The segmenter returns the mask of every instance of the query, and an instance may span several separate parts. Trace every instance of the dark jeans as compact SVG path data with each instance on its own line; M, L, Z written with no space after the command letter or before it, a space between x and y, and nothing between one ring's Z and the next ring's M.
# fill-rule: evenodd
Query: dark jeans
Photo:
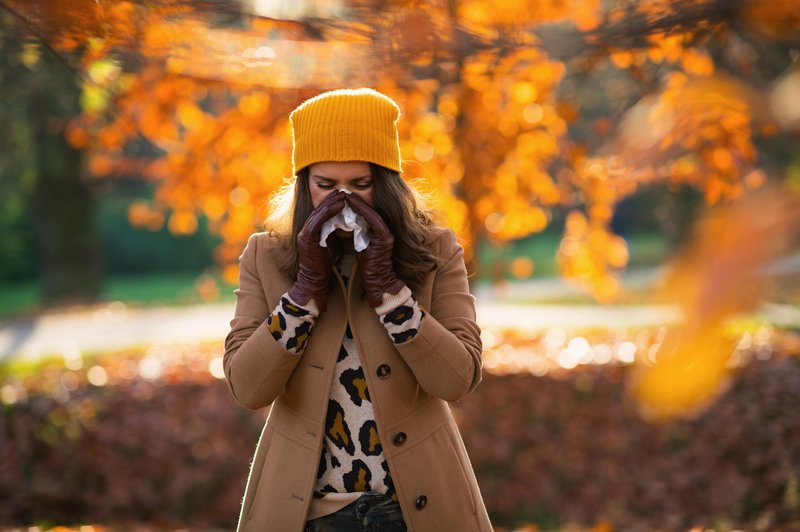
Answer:
M308 521L304 532L405 532L407 528L403 519L399 503L392 501L390 497L374 492L365 492L359 499L332 514Z

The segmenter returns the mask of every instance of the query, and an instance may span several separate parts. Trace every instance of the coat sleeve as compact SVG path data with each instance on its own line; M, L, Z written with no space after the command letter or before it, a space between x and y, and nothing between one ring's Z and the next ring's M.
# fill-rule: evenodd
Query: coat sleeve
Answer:
M235 292L237 298L234 317L231 321L231 329L225 340L225 351L223 359L224 374L230 390L237 402L247 409L253 410L270 405L285 386L301 356L285 350L273 336L268 327L266 320L272 311L267 301L257 267L258 245L258 234L254 234L250 238L240 258L239 288Z
M479 327L476 322L475 298L470 294L462 247L458 243L454 232L448 228L440 238L441 252L444 262L437 270L433 283L430 307L421 323L416 335L411 339L395 346L414 374L421 387L430 394L448 401L457 401L471 392L480 382L482 374L482 346Z

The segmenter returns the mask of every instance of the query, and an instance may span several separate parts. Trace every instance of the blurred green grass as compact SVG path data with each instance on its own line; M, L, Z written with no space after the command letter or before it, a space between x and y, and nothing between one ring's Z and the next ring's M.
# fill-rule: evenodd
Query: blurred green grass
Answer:
M525 257L533 261L534 267L532 278L536 278L557 276L556 254L562 237L561 231L548 230L539 234L515 241L503 246L495 246L486 242L479 243L476 254L479 265L477 276L477 281L485 281L501 279L511 280L515 279L509 268L511 261L519 257ZM630 257L628 269L654 267L662 264L670 252L668 243L659 232L640 232L624 236L628 246Z
M173 273L165 274L126 276L114 277L108 280L106 291L107 299L138 303L179 304L194 304L206 301L213 301L234 300L233 291L236 287L225 284L218 284L219 290L219 296L205 300L201 297L197 289L198 274L192 273Z
M200 274L194 272L132 274L107 277L103 298L108 301L119 301L140 306L151 305L187 305L234 300L234 285L218 284L219 294L215 297L204 299L197 290L197 282ZM479 265L476 281L481 282L517 279L511 274L509 265L516 257L528 257L534 264L533 278L557 277L556 254L562 234L557 231L548 231L501 246L482 243L478 246L477 255ZM16 282L0 282L0 318L42 310L35 280ZM637 233L626 238L630 253L629 268L645 268L659 265L667 255L667 244L659 233Z
M236 298L233 293L235 286L222 283L217 284L219 292L215 297L203 298L197 289L199 274L192 272L182 272L178 273L160 273L135 275L113 276L106 280L103 298L108 301L120 301L141 306L150 305L191 305L211 302L232 301ZM36 282L32 280L22 282L0 283L0 316L5 317L40 310L40 302Z

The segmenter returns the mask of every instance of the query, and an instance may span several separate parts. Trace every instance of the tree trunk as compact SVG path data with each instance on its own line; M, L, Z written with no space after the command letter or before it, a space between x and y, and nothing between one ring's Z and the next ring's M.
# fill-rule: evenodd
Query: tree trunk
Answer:
M30 198L30 213L37 255L38 277L41 297L45 303L78 303L96 301L102 292L102 264L98 233L94 216L94 203L90 189L82 173L82 152L72 147L66 140L64 132L68 119L80 113L80 77L68 69L48 52L44 51L35 70L26 72L29 77L29 113L33 134L32 145L36 175Z

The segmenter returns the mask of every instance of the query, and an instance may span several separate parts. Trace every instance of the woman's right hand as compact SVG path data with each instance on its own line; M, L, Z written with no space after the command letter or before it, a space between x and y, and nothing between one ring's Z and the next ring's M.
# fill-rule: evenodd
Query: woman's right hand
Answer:
M320 204L310 214L297 237L297 245L299 256L299 265L297 278L288 293L292 300L301 305L307 304L310 299L314 299L320 312L326 310L330 275L333 259L333 254L329 244L327 247L320 246L321 230L324 223L343 209L345 204L345 193L337 189L324 198Z

